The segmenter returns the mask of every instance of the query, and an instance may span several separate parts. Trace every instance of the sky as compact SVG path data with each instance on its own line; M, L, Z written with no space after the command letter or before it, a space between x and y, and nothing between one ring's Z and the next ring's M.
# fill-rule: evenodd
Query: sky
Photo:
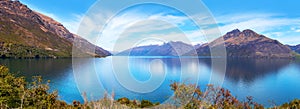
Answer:
M291 45L300 44L300 17L299 8L300 1L296 0L213 0L202 0L203 3L208 10L212 15L215 21L216 25L208 25L208 27L197 27L195 23L185 13L180 11L175 8L163 6L164 5L143 4L127 8L117 13L110 13L110 8L106 8L98 14L89 22L86 20L90 17L87 13L91 11L91 7L95 6L96 0L85 0L83 3L82 0L29 0L19 0L32 9L47 15L60 22L73 33L78 34L85 38L91 42L104 48L111 51L118 51L127 49L129 46L123 46L132 44L135 45L160 44L169 41L181 41L192 44L205 43L209 41L206 36L215 35L213 30L219 29L222 35L234 29L238 29L242 30L247 29L251 29L270 38L278 40L284 44L289 44ZM100 28L97 28L97 25L102 25L105 23L92 23L96 20L99 22L107 16L115 16L108 22L104 24L102 33L99 35ZM89 28L82 28L82 24L86 24ZM201 30L212 31L204 34ZM119 44L118 49L114 49L117 42ZM81 34L83 31L92 34ZM199 20L203 23L208 21L204 20ZM91 30L94 26L97 31Z

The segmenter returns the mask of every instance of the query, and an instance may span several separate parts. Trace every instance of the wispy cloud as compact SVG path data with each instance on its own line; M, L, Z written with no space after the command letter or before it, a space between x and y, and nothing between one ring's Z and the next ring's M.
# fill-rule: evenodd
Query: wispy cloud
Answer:
M171 15L167 15L164 13L158 13L153 15L149 15L141 13L127 13L122 15L114 17L111 21L107 23L107 27L104 30L100 39L99 47L100 46L111 50L116 43L120 45L120 43L123 43L121 48L117 48L120 49L126 49L130 48L130 46L126 48L126 45L131 45L128 43L134 43L138 40L148 38L150 37L155 38L160 38L165 41L178 40L178 38L180 38L184 37L183 32L178 29L178 26L184 26L186 21L188 20L188 18L184 16Z
M73 16L69 19L64 19L59 17L52 13L49 13L44 11L36 10L36 11L41 13L52 18L53 19L59 22L63 25L72 33L76 33L80 24L81 20L83 15L73 14L71 15Z
M223 25L220 26L222 32L227 31L238 28L243 30L244 29L254 29L255 31L265 33L263 32L271 31L273 30L282 28L284 26L296 26L300 25L300 19L298 18L287 18L283 16L278 14L262 13L245 13L241 14L237 14L227 15L216 17L217 21L218 22Z
M185 39L182 37L187 37L186 43L190 43L194 44L201 43L205 43L212 40L208 37L217 35L216 31L220 30L221 33L224 34L234 29L238 29L242 30L247 29L251 29L259 33L278 40L285 44L296 44L300 42L300 18L291 18L284 15L271 13L261 13L257 12L247 13L235 13L215 16L218 27L215 26L211 27L209 25L213 24L213 21L208 21L206 16L199 18L199 22L202 22L201 30L195 27L192 22L187 16L172 14L167 14L163 12L159 12L154 14L139 13L136 11L127 12L123 14L112 17L109 23L103 20L114 15L108 10L103 10L99 13L95 12L88 15L84 15L72 14L73 17L68 19L64 19L52 13L47 12L31 6L35 10L53 18L54 19L60 22L73 33L77 33L89 41L106 49L112 50L117 41L122 42L124 45L132 43L137 39L141 39L149 37L160 38L166 39L163 41L175 41ZM154 43L156 41L147 41L142 45ZM104 32L100 32L103 28ZM125 45L123 49L126 49ZM203 32L204 29L205 35Z
M300 27L292 27L291 30L295 32L300 32Z
M219 16L216 17L217 21L220 25L219 27L222 33L225 34L225 33L234 29L238 29L242 30L247 29L251 29L261 34L263 34L271 38L272 38L276 39L285 44L294 44L295 42L291 40L291 38L297 40L299 39L300 34L298 34L294 33L298 31L297 27L300 27L300 18L293 18L285 17L284 15L268 13L244 13L242 14L233 14L229 15Z
M195 44L200 43L205 43L214 39L206 39L210 36L216 35L215 31L220 30L222 34L224 34L234 29L238 29L242 30L247 29L251 29L259 33L275 39L279 40L285 44L291 44L296 42L289 39L292 37L294 38L299 34L294 34L300 32L297 27L300 27L300 20L297 18L288 18L283 16L279 14L265 13L254 13L232 14L216 16L216 21L219 26L217 27L206 27L205 29L206 33L205 34L200 30L196 28L184 31L180 30L193 26L190 19L186 16L167 15L163 13L159 13L152 15L145 16L145 15L138 13L128 13L123 15L114 17L106 28L102 35L101 42L99 45L104 47L108 49L111 49L118 39L123 39L120 41L124 42L124 45L131 43L130 41L134 41L134 38L149 37L159 37L170 40L164 40L167 41L174 40L172 41L182 40L182 37L187 37L191 40L184 40L187 42L192 41L191 43ZM200 20L205 23L208 20L204 18ZM155 20L161 20L166 22L160 22ZM206 23L206 25L210 25L210 23ZM291 27L295 28L292 31ZM156 32L158 31L165 31L163 32Z

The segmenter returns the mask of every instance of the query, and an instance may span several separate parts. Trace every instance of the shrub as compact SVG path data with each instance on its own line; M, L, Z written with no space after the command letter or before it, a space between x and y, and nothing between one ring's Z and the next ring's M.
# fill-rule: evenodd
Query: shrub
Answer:
M279 106L279 108L290 109L299 109L300 107L300 100L298 99L296 99L288 103L284 103L283 105Z
M130 101L129 99L124 97L125 98L121 98L116 101L119 102L121 104L129 105Z
M47 92L49 91L49 81L45 84L43 84L43 82L42 77L38 76L33 77L33 82L29 83L25 81L24 77L16 77L12 74L9 72L8 68L4 67L5 66L0 66L0 108L22 108L52 108L56 107L67 106L66 103L61 101L57 100L58 95L57 91L55 91L51 93Z
M141 107L140 105L141 108L150 107L154 106L155 105L151 102L147 100L142 100L141 103Z
M192 85L182 84L175 82L169 86L171 87L171 88L174 92L174 97L175 103L183 108L188 109L209 108L240 108L245 109L243 108L250 109L252 108L259 109L263 108L263 106L259 104L254 102L252 97L247 97L247 102L242 102L240 101L230 93L230 91L223 88L217 88L212 85L207 85L206 91L201 91L200 87L196 87L196 85Z
M119 99L118 98L117 103L123 104L121 105L125 105L130 108L148 108L159 105L159 103L152 103L151 101L147 100L143 100L140 102L139 102L136 100L129 100L128 98L124 97Z
M14 77L11 73L10 75L8 68L4 67L5 66L0 66L0 104L1 108L7 108L9 107L14 108L21 107L22 105L23 100L22 99L25 93L26 93L25 90L26 83L23 77L18 78Z

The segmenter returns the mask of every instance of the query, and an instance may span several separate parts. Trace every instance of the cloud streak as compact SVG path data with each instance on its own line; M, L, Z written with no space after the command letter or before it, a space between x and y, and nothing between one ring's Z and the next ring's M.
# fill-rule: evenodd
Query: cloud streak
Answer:
M180 37L184 37L187 36L193 44L201 43L205 43L214 39L207 39L211 36L216 35L215 31L219 29L223 35L230 31L234 29L238 29L242 30L247 29L251 29L259 33L259 34L263 34L271 38L277 39L285 44L295 44L295 41L289 39L294 38L298 38L295 36L299 35L300 29L296 28L300 26L300 22L299 18L288 18L278 14L266 13L250 13L236 14L232 14L217 16L216 20L219 26L217 27L205 27L206 34L204 35L201 30L196 28L185 30L187 28L193 26L190 19L187 16L165 15L165 13L159 13L149 16L145 16L139 13L127 13L127 14L115 17L108 25L104 34L101 41L102 44L99 44L99 46L103 46L109 49L112 47L116 40L111 37L115 37L120 36L124 42L129 43L132 38L145 36L152 37L157 36L161 37L165 37L170 40L166 41L173 41L180 40ZM169 25L165 23L156 23L155 20L163 20L174 25ZM179 28L184 31L171 31ZM205 24L206 20L207 19L203 18L202 20ZM152 31L166 31L164 32L150 32ZM139 33L148 33L141 35ZM104 45L111 45L110 47ZM211 25L208 22L207 25Z
M214 16L219 27L208 27L212 22L207 20L204 15L199 21L207 27L199 27L207 32L204 36L203 31L195 27L194 23L186 16L170 14L166 14L165 12L161 12L153 14L138 13L137 11L130 11L118 16L113 17L109 23L102 21L100 21L113 14L108 11L103 10L100 14L98 13L91 16L87 16L75 14L72 15L73 17L69 19L64 19L57 16L53 13L48 13L33 6L30 7L35 10L48 16L62 23L70 32L74 33L78 33L78 27L87 27L85 28L80 28L79 35L85 38L89 41L106 49L112 50L113 46L119 38L125 43L130 43L131 40L137 37L163 37L167 39L166 41L173 41L180 40L181 37L188 37L192 44L205 43L210 41L214 39L209 39L209 36L213 36L216 35L215 31L219 29L223 35L230 31L234 29L238 29L242 30L247 29L251 29L259 33L271 38L276 39L285 44L296 44L300 42L300 18L295 18L285 17L284 15L271 13L261 13L257 12L247 13L237 13ZM104 26L105 30L102 34L100 31ZM96 20L100 22L99 24L94 22ZM152 41L148 41L150 45L153 41ZM99 34L103 35L99 38ZM86 20L82 21L83 17ZM106 27L102 24L107 24Z
M300 33L296 33L298 29L296 28L300 26L300 19L298 18L290 18L283 16L285 15L266 13L245 13L243 14L236 14L220 16L216 18L218 23L221 24L219 28L223 34L234 29L238 29L242 30L247 29L251 29L259 33L271 38L276 39L285 44L294 44L296 43L290 39L299 40Z
M248 29L248 28L256 30L258 32L265 32L276 29L281 28L284 26L291 26L291 27L299 25L300 21L299 18L286 18L281 16L277 14L261 13L247 13L243 14L240 14L226 15L218 17L217 18L217 22L224 25L220 26L220 27L222 31L229 31L233 29L239 28L240 29Z

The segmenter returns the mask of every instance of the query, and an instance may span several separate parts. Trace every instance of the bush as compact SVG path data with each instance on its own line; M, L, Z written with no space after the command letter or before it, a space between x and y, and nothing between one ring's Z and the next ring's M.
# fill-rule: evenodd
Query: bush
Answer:
M45 84L43 84L43 79L39 76L33 77L33 82L29 83L25 81L24 77L16 77L12 74L9 72L8 68L4 67L5 66L0 66L0 109L11 108L52 108L56 107L67 106L66 103L61 101L57 100L58 96L57 90L51 93L48 92L49 88L48 83L51 81L49 81Z
M285 103L278 108L291 109L299 109L300 107L300 100L298 99L296 99L294 100L289 103Z
M200 87L196 87L196 85L192 85L182 84L175 82L169 86L171 87L171 88L174 92L174 97L175 103L183 108L188 109L209 108L238 108L245 109L243 108L249 109L253 108L258 109L263 109L263 106L257 103L253 102L253 98L251 97L247 97L247 101L246 102L242 102L240 101L230 93L230 91L223 88L217 88L212 85L207 85L206 91L201 91Z
M11 73L10 75L8 68L4 67L5 66L0 66L0 100L0 104L1 108L7 108L9 107L14 108L21 107L23 101L22 100L23 97L26 92L25 91L26 82L25 82L24 78L21 77L19 78L14 77Z
M152 103L151 101L147 100L142 100L140 103L136 100L132 100L132 101L125 97L118 99L117 102L118 103L125 105L128 107L133 108L148 108L159 105L159 103Z
M129 105L130 101L129 99L124 97L125 98L121 98L116 101L119 102L121 104Z
M141 106L140 107L142 108L151 107L155 105L151 102L147 100L142 100L141 102Z

